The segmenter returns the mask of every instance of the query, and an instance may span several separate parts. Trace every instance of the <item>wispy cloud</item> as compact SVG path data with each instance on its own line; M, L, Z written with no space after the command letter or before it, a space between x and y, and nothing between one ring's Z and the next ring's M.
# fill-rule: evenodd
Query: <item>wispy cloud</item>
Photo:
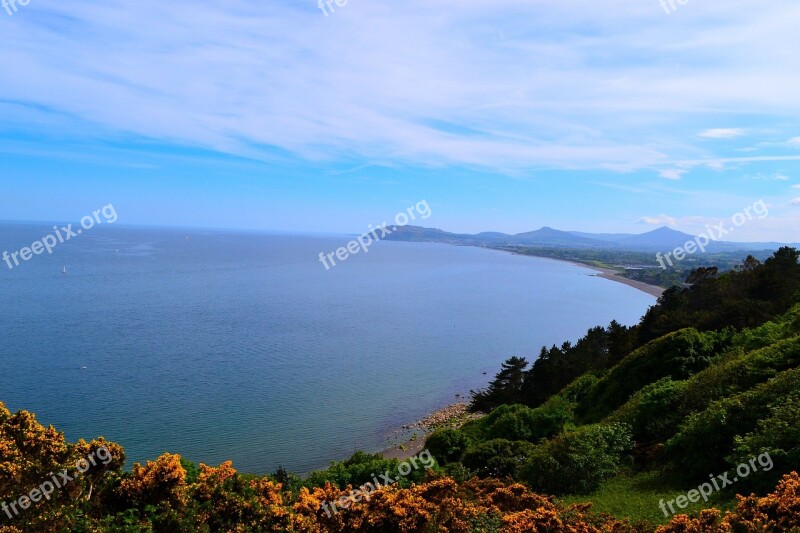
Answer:
M644 224L654 226L677 226L677 218L663 214L656 216L652 217L648 216L640 218L638 221L640 224Z
M743 178L748 181L788 181L791 179L786 175L777 171L776 173L768 174L760 173L752 175L748 175Z
M745 130L738 128L718 128L714 129L708 129L698 134L698 137L710 139L730 139L740 137L745 134Z
M680 180L688 171L684 169L667 169L659 172L659 175L663 178L671 180Z
M692 5L692 15L678 20L663 16L657 5L633 5L626 0L559 2L412 0L396 3L354 3L326 18L311 1L307 6L242 0L205 4L180 0L169 1L74 0L69 3L31 3L24 14L1 21L6 49L0 76L0 99L21 104L15 115L2 117L7 127L25 129L31 110L50 110L52 134L63 134L65 121L73 131L94 132L97 138L133 136L268 160L287 154L309 161L369 162L379 165L400 162L430 166L469 166L505 172L524 172L530 169L654 169L673 180L679 172L662 170L669 161L703 159L720 169L729 154L699 152L686 139L696 139L696 121L712 122L721 113L746 111L765 120L780 116L785 123L800 120L800 79L785 68L782 52L800 49L800 37L795 30L800 8L793 0L765 0L755 12L750 5L727 5L724 13L713 6ZM740 136L745 128L715 128L701 133L705 138L728 139Z

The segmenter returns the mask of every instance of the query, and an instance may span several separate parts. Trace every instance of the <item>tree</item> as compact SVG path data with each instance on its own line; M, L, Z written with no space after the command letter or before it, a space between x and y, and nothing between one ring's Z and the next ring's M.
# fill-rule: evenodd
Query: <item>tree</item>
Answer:
M474 391L470 406L470 410L474 412L488 412L497 407L504 404L514 404L523 402L523 388L525 373L528 364L527 359L513 356L502 364L501 370L485 390Z

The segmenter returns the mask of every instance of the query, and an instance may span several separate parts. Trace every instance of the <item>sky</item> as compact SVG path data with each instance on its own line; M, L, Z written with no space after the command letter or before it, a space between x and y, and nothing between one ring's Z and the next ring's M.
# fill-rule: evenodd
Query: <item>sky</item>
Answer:
M112 203L122 224L230 228L327 233L360 233L425 199L432 213L424 225L459 232L500 231L516 233L547 226L576 231L641 233L666 225L692 234L764 200L770 215L738 227L728 240L800 242L800 4L795 0L723 1L615 0L406 0L399 2L348 0L319 5L316 0L135 1L51 0L5 0L0 16L0 220L72 221Z

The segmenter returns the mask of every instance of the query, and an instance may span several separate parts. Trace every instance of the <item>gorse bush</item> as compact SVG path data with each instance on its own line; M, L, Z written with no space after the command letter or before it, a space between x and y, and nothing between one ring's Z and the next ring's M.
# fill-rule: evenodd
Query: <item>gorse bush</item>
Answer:
M12 520L0 512L0 533L53 533L65 531L117 533L152 532L156 533L233 531L245 533L282 532L294 533L461 532L503 532L553 531L641 533L652 529L588 511L589 505L567 506L518 484L491 479L459 481L434 475L407 488L395 485L380 488L368 498L354 498L350 486L341 489L329 483L292 492L266 477L240 475L228 461L217 467L200 464L190 482L181 457L170 453L143 465L135 464L129 473L122 469L123 448L106 440L68 444L60 433L36 423L34 415L23 411L12 415L0 403L0 467L3 497L25 494L41 480L42 470L69 468L73 461L104 445L114 458L101 468L74 474L74 480L50 501L39 501ZM800 477L794 474L783 478L774 493L761 498L753 496L742 499L735 510L723 517L717 510L704 511L702 526L685 517L676 517L662 532L697 531L727 533L734 531L787 531L800 526ZM574 433L573 449L590 454L593 445L605 445L607 453L622 452L626 447L623 427L595 426ZM338 466L344 469L373 463L375 456L359 454ZM339 502L336 513L326 513L322 505ZM530 443L510 443L527 453ZM497 451L508 447L498 442Z

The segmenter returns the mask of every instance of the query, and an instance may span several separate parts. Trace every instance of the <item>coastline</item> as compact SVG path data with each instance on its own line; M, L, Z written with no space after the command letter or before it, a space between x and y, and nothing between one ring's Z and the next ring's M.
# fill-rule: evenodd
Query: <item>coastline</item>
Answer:
M416 455L424 450L425 442L428 435L437 429L447 427L457 428L470 420L479 418L484 415L470 414L467 411L468 402L459 402L435 411L424 418L414 423L403 427L400 431L405 431L406 435L413 430L413 434L402 439L397 443L378 453L387 459L406 460ZM542 259L562 262L589 269L595 272L589 275L624 284L657 298L661 297L666 290L665 288L626 278L620 275L619 271L609 268L567 260L510 252L515 255L525 255Z
M583 266L600 272L599 274L595 274L595 276L627 285L658 298L667 290L662 287L626 278L620 275L619 272L613 269L577 263L578 266Z
M576 262L576 261L535 255L531 254L521 254L517 252L495 248L487 248L501 251L505 251L514 255L534 257L541 259L566 263L596 271L597 273L592 275L597 277L624 284L658 298L666 291L666 288L626 278L620 275L619 271L608 267L600 267L592 264Z
M457 428L469 421L479 418L484 415L468 413L468 403L462 401L437 410L423 418L411 424L402 427L401 431L405 432L406 436L400 439L399 443L393 445L378 453L387 459L406 460L420 453L424 448L427 436L437 429L446 428ZM412 435L408 436L410 431L414 431Z

